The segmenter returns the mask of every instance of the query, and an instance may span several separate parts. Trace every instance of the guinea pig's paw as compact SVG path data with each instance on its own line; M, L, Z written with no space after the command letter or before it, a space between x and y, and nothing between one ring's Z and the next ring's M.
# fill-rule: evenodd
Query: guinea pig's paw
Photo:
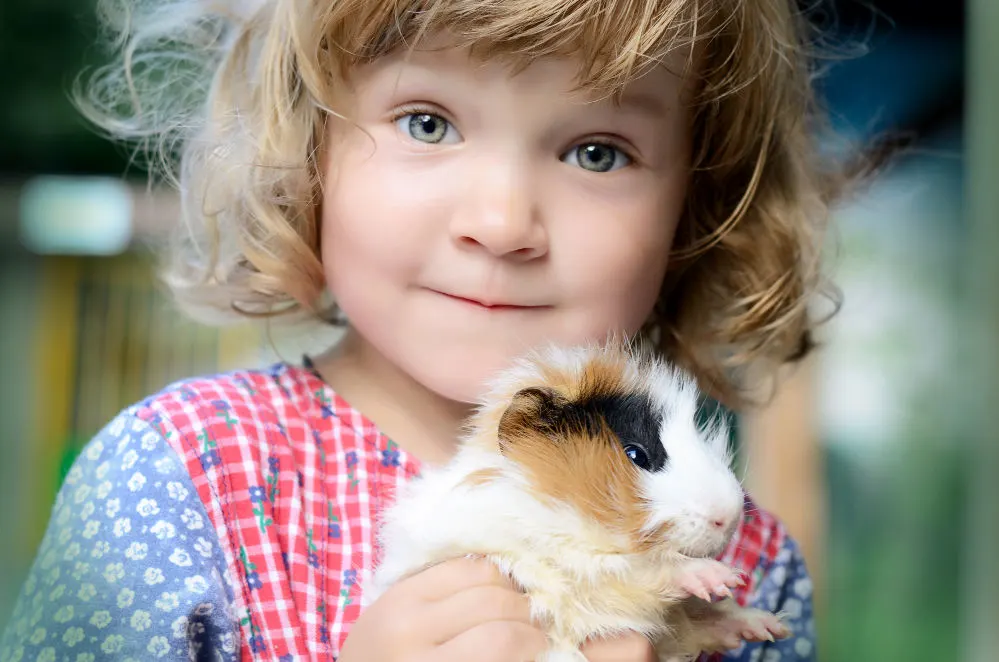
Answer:
M742 607L730 600L712 606L712 616L704 620L705 649L729 649L738 647L742 640L753 642L772 641L790 636L791 631L775 614L755 608Z
M731 589L742 586L746 583L740 573L732 568L714 559L700 558L692 558L684 562L678 569L677 585L688 596L694 596L709 602L715 597L719 598L732 597Z
M731 617L742 623L741 636L748 641L773 641L791 636L791 631L781 620L777 615L763 610L751 608L742 608Z

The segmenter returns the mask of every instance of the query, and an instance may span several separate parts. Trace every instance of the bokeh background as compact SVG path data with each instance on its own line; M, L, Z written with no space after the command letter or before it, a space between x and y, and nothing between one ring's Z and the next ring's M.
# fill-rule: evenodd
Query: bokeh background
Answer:
M822 333L823 351L787 377L771 407L738 420L746 481L762 503L782 516L802 543L815 579L822 659L837 662L999 660L999 450L995 412L999 410L999 222L999 0L803 0L844 56L829 60L818 85L846 141L903 135L910 146L862 192L838 208L828 256L830 272L844 293L844 308ZM296 356L331 339L327 332L198 327L175 312L157 285L143 243L173 223L177 206L169 191L146 190L142 171L130 164L126 149L105 142L81 121L67 99L73 78L82 68L101 61L91 0L6 1L0 9L0 338L0 621L4 626L44 529L59 482L81 446L121 408L177 378Z

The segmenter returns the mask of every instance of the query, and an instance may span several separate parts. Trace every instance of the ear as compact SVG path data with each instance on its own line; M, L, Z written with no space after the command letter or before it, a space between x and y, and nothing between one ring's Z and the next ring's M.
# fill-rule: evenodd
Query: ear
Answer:
M518 391L513 397L509 406L500 418L498 432L501 452L512 442L526 435L549 434L559 428L564 421L564 410L569 401L553 389L546 387L530 387Z

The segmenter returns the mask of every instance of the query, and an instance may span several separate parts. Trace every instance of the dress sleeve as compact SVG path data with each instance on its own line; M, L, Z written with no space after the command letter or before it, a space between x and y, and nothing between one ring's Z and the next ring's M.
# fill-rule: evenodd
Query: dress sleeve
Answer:
M230 586L218 538L184 466L159 432L127 412L121 414L88 443L69 472L59 492L45 536L0 643L0 658L3 662L72 660L79 662L102 660L235 660L238 649L238 626L234 621Z
M746 643L720 658L727 661L750 662L813 662L817 659L816 634L813 616L812 583L799 547L795 540L789 536L785 536L779 551L768 567L757 567L760 577L758 587L746 605L781 614L785 623L792 631L792 636L776 642Z

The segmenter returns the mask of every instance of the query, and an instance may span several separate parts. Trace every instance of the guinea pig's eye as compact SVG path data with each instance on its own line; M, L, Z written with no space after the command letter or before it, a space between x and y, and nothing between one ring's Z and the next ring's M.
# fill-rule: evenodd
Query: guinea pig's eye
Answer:
M644 449L637 445L633 444L624 445L624 450L627 456L634 464L640 468L645 469L649 468L649 460L648 455Z

